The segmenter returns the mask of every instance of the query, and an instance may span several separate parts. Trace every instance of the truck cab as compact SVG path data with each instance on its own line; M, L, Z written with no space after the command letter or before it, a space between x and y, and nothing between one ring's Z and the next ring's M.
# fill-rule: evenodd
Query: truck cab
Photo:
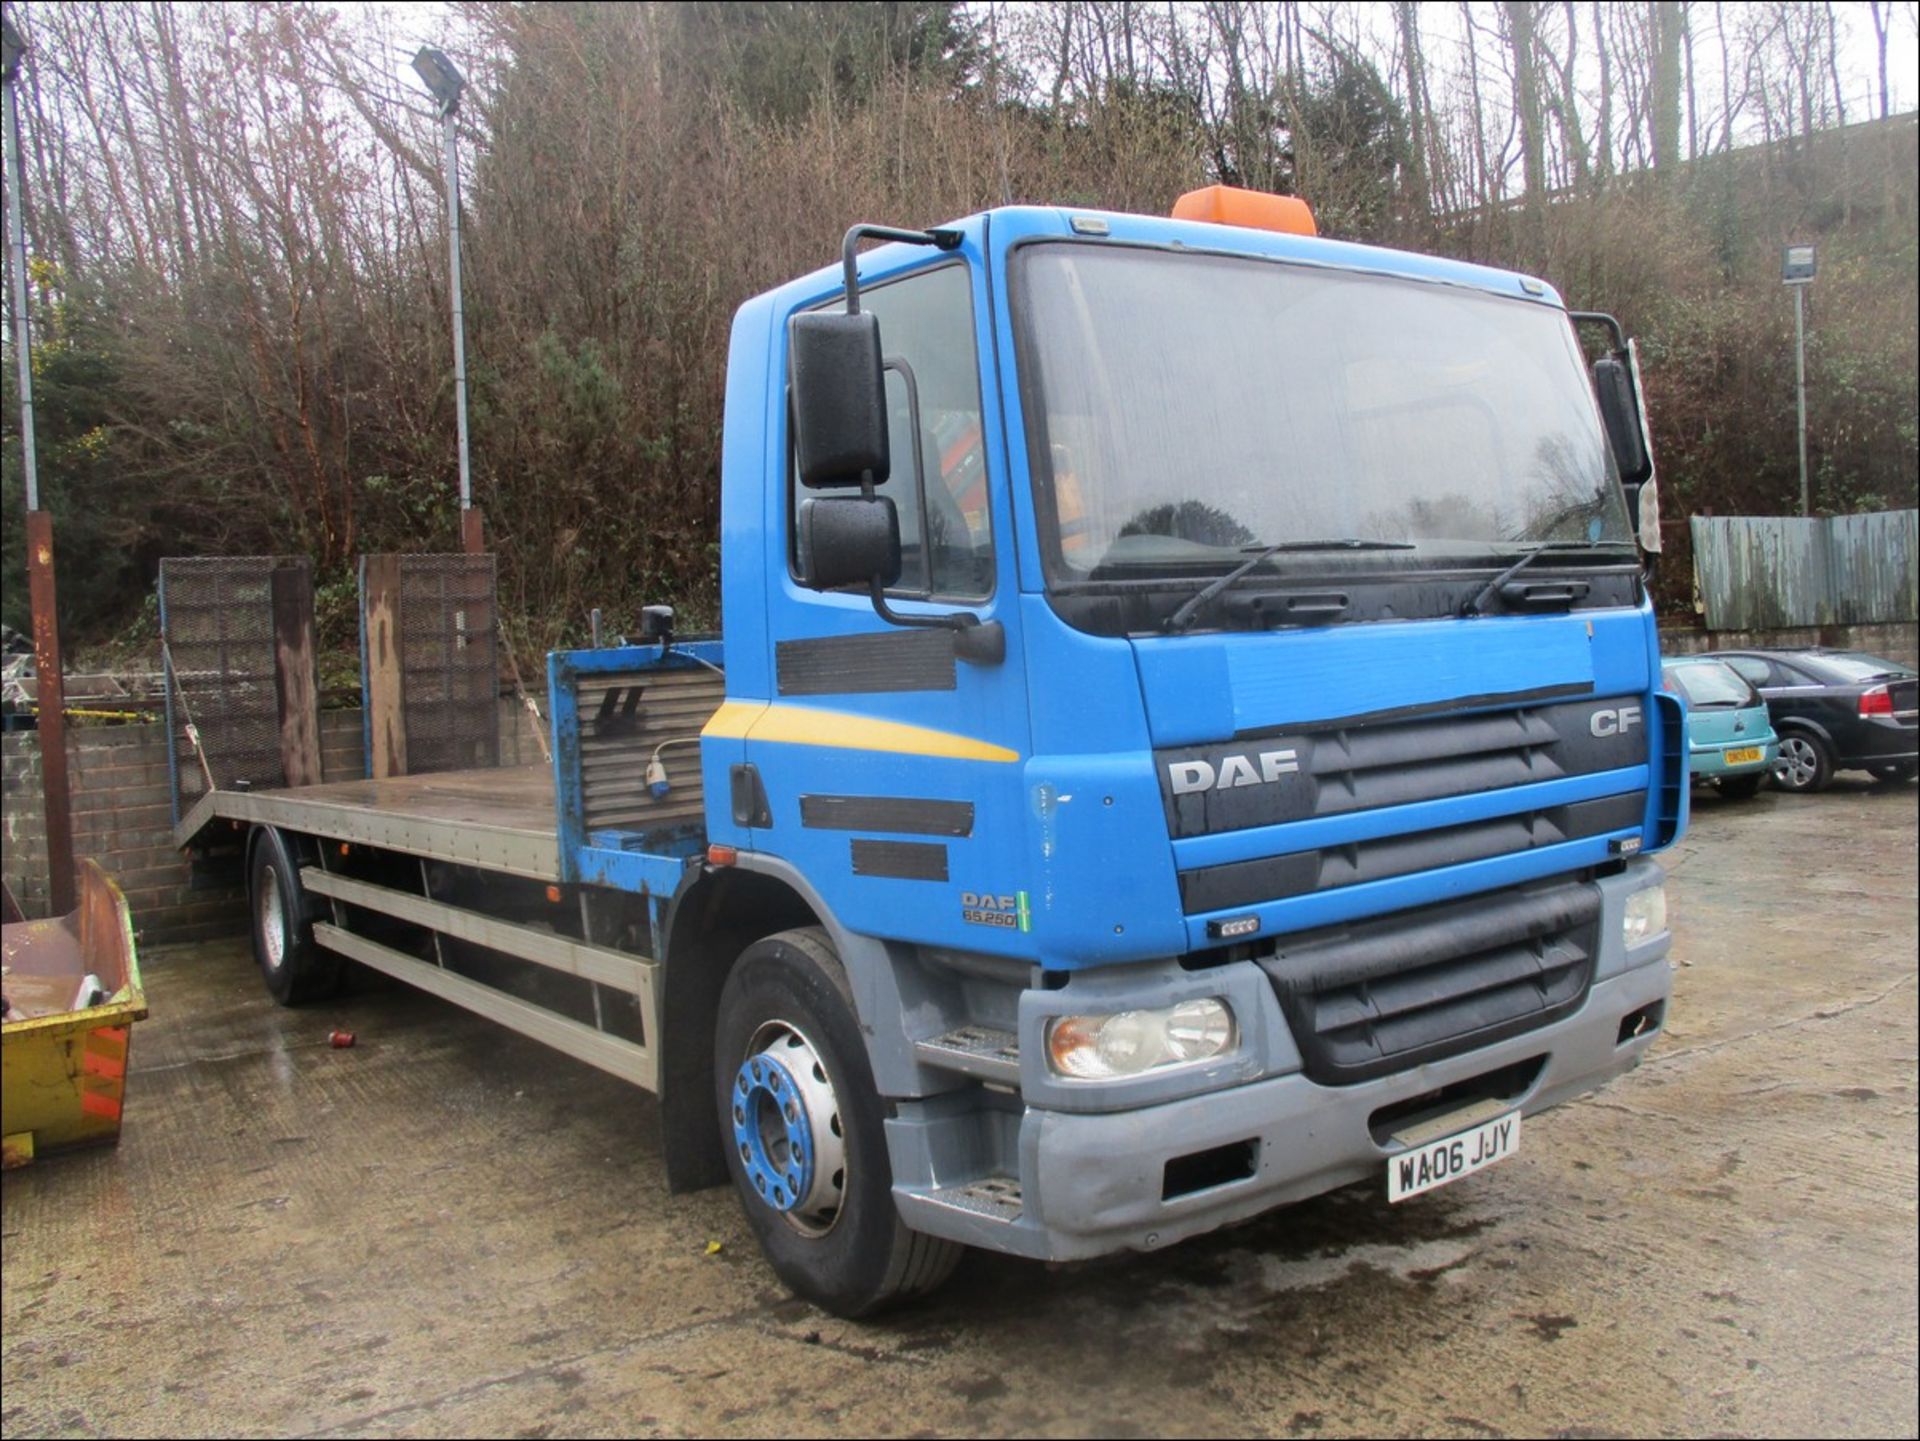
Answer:
M1255 225L1011 207L894 240L766 294L740 308L731 335L721 502L726 697L701 739L710 851L703 916L753 932L797 920L694 981L667 962L667 1024L713 1019L716 1138L671 1083L703 1068L668 1058L665 1087L682 1178L717 1180L722 1157L776 1269L803 1294L849 1312L932 1283L961 1243L1058 1260L1161 1245L1368 1176L1418 1191L1388 1163L1476 1126L1586 1093L1635 1064L1661 1027L1670 984L1661 870L1647 859L1684 827L1687 789L1681 707L1663 691L1635 507L1651 474L1641 415L1608 398L1633 382L1625 345L1590 374L1564 302L1533 277L1319 238L1291 212Z

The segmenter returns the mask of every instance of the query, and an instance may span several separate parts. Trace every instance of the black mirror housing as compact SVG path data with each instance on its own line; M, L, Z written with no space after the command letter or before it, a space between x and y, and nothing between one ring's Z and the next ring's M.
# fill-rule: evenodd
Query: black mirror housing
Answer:
M897 582L902 566L900 530L897 512L891 498L809 497L801 503L798 513L798 567L803 585L815 590L831 590L850 585L865 585L877 578L883 588Z
M1652 475L1652 465L1642 428L1639 405L1629 364L1619 356L1606 356L1594 362L1592 370L1596 397L1622 484L1631 489L1645 482Z
M857 484L869 475L873 484L884 483L891 471L879 319L870 313L809 312L795 315L789 324L791 401L797 469L802 484L811 488Z

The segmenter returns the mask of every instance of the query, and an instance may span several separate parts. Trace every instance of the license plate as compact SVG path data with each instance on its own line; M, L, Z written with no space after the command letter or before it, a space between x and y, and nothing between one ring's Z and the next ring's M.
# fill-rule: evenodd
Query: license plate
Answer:
M1734 765L1758 762L1763 759L1764 751L1762 747L1746 747L1735 749L1724 751L1724 763Z
M1456 1180L1513 1155L1519 1143L1521 1115L1513 1110L1467 1129L1418 1145L1388 1159L1388 1201L1397 1202Z

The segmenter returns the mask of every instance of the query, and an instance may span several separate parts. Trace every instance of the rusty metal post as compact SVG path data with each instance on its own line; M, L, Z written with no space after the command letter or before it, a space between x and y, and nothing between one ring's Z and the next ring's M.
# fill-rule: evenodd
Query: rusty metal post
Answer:
M36 674L37 730L43 775L45 823L52 915L64 915L75 907L75 879L67 752L64 730L64 689L57 624L52 517L44 510L33 510L26 514L29 587Z
M42 762L51 913L62 916L75 906L75 876L64 718L64 689L58 635L52 516L41 508L38 485L28 318L28 288L22 206L23 179L16 100L16 78L25 43L10 21L0 21L0 110L3 114L6 179L6 214L11 267L25 490L29 593L36 673L37 730Z
M477 506L470 506L461 510L461 547L463 552L469 554L484 554L487 548L485 539L483 511Z

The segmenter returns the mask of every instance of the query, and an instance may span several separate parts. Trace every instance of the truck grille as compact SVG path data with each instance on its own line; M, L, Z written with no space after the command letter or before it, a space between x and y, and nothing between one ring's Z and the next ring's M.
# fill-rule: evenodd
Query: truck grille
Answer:
M1513 815L1183 871L1179 876L1183 907L1189 915L1239 907L1451 865L1525 852L1535 848L1643 826L1646 801L1644 790L1592 800L1523 811Z
M1162 748L1155 756L1170 832L1177 839L1470 794L1641 765L1648 761L1647 721L1637 697L1613 697L1499 711L1246 737L1219 744Z
M1420 909L1289 938L1259 964L1267 971L1301 1053L1305 1075L1323 1086L1349 1084L1475 1049L1549 1023L1579 1008L1591 984L1602 898L1596 886L1583 882L1557 881Z

